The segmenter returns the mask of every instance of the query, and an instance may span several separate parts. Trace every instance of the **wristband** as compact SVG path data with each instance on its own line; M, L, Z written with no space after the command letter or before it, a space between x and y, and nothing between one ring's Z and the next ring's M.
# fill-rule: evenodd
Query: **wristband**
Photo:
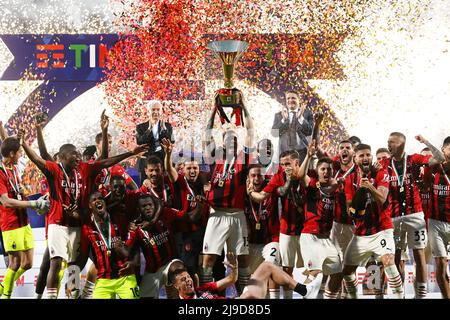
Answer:
M37 202L38 201L33 200L28 202L30 203L30 207L33 209L36 209L38 207Z

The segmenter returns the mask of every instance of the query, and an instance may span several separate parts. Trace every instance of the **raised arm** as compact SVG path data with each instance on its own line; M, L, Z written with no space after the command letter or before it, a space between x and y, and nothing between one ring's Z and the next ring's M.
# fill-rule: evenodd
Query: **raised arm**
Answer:
M132 156L137 155L148 150L148 145L140 145L142 146L137 146L133 151L124 153L116 156L105 159L100 160L98 161L100 165L101 168L107 168L112 166Z
M45 160L38 155L37 154L26 142L23 138L23 134L19 133L18 137L25 152L30 160L42 171L45 169L46 160Z
M0 121L0 138L3 142L7 137L6 131L3 125L3 123L4 122Z
M415 138L421 143L425 144L430 150L433 156L429 159L428 164L430 166L442 163L446 160L442 152L434 146L427 140L421 135L417 135Z
M316 113L315 115L314 113L314 126L312 132L312 139L315 139L318 143L319 141L320 135L319 137L320 126L324 118L324 114L320 113ZM318 147L317 149L319 149Z
M101 115L100 124L101 124L102 138L102 151L98 158L99 160L103 159L107 159L109 156L109 142L108 135L109 117L105 115L106 109L104 109Z
M35 116L36 126L37 139L40 156L44 159L49 161L53 161L53 160L52 156L48 153L44 139L43 134L43 127L46 121L46 118L44 113L40 113Z
M216 111L216 108L214 107L211 113L206 126L203 139L203 143L206 148L212 143L214 143L213 134L212 130L213 130L214 123ZM217 93L214 100L215 102L217 98Z
M242 100L242 110L245 117L244 126L245 124L246 130L246 135L244 143L247 148L253 148L254 146L254 135L255 133L253 120L244 102ZM241 96L242 98L242 94L241 92Z
M166 170L168 174L169 179L173 184L178 178L178 174L176 170L173 166L172 163L171 158L173 147L172 142L165 138L161 140L161 144L165 152L164 165Z
M310 182L310 178L307 174L307 169L308 171L310 161L315 154L316 152L316 141L314 138L310 143L307 149L307 153L305 158L303 162L300 167L299 174L299 178L303 186L308 186Z

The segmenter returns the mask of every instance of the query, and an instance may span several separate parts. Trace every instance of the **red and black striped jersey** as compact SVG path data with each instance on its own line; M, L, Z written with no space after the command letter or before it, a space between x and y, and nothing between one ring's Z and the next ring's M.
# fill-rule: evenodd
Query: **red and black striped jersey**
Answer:
M11 169L3 165L2 165L0 169L0 195L5 194L12 199L19 199L25 200L20 185L20 179L19 174L15 165L13 165ZM26 226L29 222L27 212L25 208L19 209L9 208L3 207L0 202L0 211L1 227L1 231L5 231L14 230Z
M450 172L448 171L446 172L441 164L434 166L430 168L426 168L426 171L430 171L432 175L431 193L431 197L429 203L429 218L446 222L450 222Z
M156 188L149 188L145 185L142 185L139 190L142 193L146 193L151 194L156 197L163 201L164 208L165 207L173 207L173 195L171 191L170 183L171 182L163 178L162 184Z
M359 219L355 219L356 228L355 229L355 235L360 236L365 236L372 235L384 230L393 228L393 224L389 208L389 197L383 205L379 204L371 193L367 191L365 214ZM356 170L348 176L350 178L345 180L345 192L347 200L351 202L360 184L360 178L359 170ZM389 176L387 173L387 169L383 167L376 173L375 178L371 177L375 174L371 172L368 176L369 181L373 184L375 188L382 186L388 189L389 187Z
M345 192L337 192L335 197L334 220L339 223L346 224L353 224L352 218L347 211L347 205L346 201ZM343 178L344 180L349 179L349 175L356 169L356 166L354 165L346 171L341 170L340 164L338 161L338 168L334 169L335 175L335 179Z
M237 156L231 160L219 162L215 164L211 178L211 190L206 195L208 202L214 209L219 208L232 208L244 210L245 204L246 186L246 182L248 170L248 166L252 156L241 151Z
M105 199L110 216L113 223L117 225L121 237L124 241L128 235L129 223L134 220L138 218L137 207L139 197L141 193L136 190L127 190L124 197L121 201L116 201L112 200L110 194L107 194Z
M279 213L281 210L280 219L280 233L288 235L300 235L302 231L305 216L304 215L305 190L301 185L299 179L293 179L289 191L282 197L278 197L279 201L278 206ZM280 167L278 173L274 175L267 185L263 190L266 193L279 196L278 188L284 186L286 179L283 169Z
M183 174L179 174L177 180L171 184L170 183L171 192L174 196L173 199L173 203L172 207L178 210L182 210L186 212L192 211L196 208L197 204L195 201L195 195L203 195L203 186L199 179L194 183L189 183ZM206 228L207 220L209 216L209 210L203 210L203 214L200 220L193 223L187 223L180 221L176 224L174 231L179 232L194 232L200 229Z
M418 175L420 171L420 167L427 164L429 159L432 156L425 156L418 154L411 155L406 155L402 160L398 161L391 158L387 168L387 174L390 178L389 193L389 209L393 218L420 212L422 212L422 203L419 189L417 183Z
M130 248L134 246L137 242L142 249L146 262L145 272L154 273L160 268L172 260L175 255L175 244L171 226L174 220L183 216L185 214L175 209L168 208L164 208L159 220L152 225L143 229L139 228L130 232L126 245Z
M279 242L280 222L278 214L278 204L277 197L272 194L261 203L255 203L247 196L245 201L246 205L244 210L247 222L249 241L252 244L266 244L272 242Z
M111 232L111 244L109 249L108 247L92 219L90 222L83 224L82 229L80 243L80 250L83 252L89 253L92 248L93 260L97 270L97 279L115 279L119 278L119 271L127 260L119 257L113 248L115 242L122 240L119 234L118 227L110 221L109 225ZM100 228L106 230L107 226L98 225ZM107 231L102 233L107 236Z
M302 232L303 233L313 234L322 236L329 237L333 222L333 217L335 197L335 192L330 193L326 193L315 178L311 178L309 184L306 188L305 218L304 226Z
M86 193L90 191L85 187L98 173L101 169L98 162L86 163L88 162L80 162L77 168L72 170L71 172L66 172L67 178L62 169L61 164L51 161L46 161L45 167L43 171L48 183L50 199L50 210L47 216L48 218L48 224L57 224L69 226L69 225L74 226L79 225L79 221L69 221L69 218L63 214L63 204L68 206L72 204L78 204L79 207L85 208L89 207L84 202L90 197Z

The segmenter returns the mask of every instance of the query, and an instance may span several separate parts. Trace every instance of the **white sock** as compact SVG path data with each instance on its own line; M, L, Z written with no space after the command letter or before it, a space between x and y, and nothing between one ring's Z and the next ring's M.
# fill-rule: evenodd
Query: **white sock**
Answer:
M336 292L334 293L326 289L325 289L323 297L325 299L338 299L340 292Z
M93 296L94 289L96 284L88 280L87 279L83 289L81 296L81 299L91 299Z
M273 288L275 289L270 288L269 291L269 298L272 299L280 299L280 289L278 288Z
M426 298L427 292L427 283L422 283L416 282L415 285L415 298L418 299L422 299Z
M58 291L58 289L56 288L47 288L47 299L57 299Z
M352 299L356 299L358 298L357 289L358 281L356 277L355 273L353 273L349 275L344 275L345 286L347 291L347 295Z
M394 265L388 265L390 266L385 266L384 270L386 275L387 276L389 285L393 291L396 298L402 299L404 296L403 285L401 277L396 266Z

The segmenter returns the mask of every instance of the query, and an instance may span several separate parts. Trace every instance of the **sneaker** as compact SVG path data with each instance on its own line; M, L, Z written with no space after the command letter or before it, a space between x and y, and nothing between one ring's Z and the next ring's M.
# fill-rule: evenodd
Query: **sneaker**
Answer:
M319 273L311 283L305 284L307 288L307 292L305 296L304 295L304 299L317 299L318 294L321 287L322 280L323 278L323 274L321 273Z

